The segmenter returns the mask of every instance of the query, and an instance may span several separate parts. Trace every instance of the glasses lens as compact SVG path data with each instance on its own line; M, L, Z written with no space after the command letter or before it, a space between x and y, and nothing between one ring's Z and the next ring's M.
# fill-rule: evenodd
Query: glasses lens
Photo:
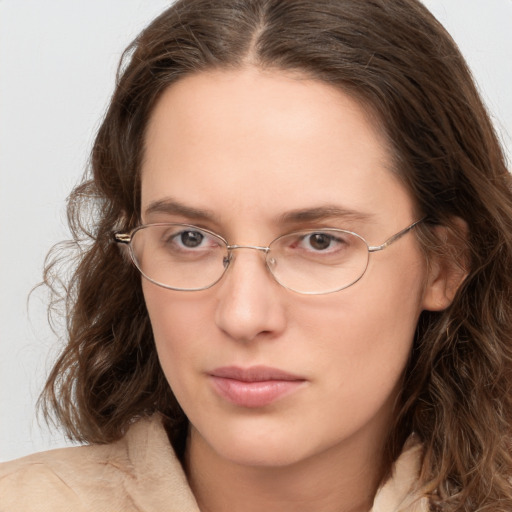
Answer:
M334 229L327 229L316 231L311 230L293 233L278 238L271 244L267 259L267 263L271 272L279 283L292 290L307 294L322 294L338 291L351 285L361 278L365 271L368 263L368 248L366 242L357 234L342 230Z
M155 224L142 227L132 234L131 247L131 253L135 264L142 274L149 280L163 287L180 290L197 290L206 288L217 282L222 276L225 270L225 262L228 255L225 243L221 238L214 234L193 226L176 224Z

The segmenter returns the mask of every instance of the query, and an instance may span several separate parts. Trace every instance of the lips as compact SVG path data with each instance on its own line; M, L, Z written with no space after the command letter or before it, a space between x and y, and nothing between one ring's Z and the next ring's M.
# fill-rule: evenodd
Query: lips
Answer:
M252 408L264 407L300 389L307 382L304 378L278 369L264 366L257 366L246 368L241 368L232 366L218 368L209 373L214 391L222 398L233 404L241 407Z

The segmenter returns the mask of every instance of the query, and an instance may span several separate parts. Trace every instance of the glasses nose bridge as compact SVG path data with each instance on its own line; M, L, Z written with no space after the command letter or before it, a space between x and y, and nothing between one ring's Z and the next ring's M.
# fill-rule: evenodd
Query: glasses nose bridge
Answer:
M266 255L270 251L270 247L266 246L245 245L241 245L235 244L233 245L227 245L226 247L229 252L234 251L232 250L247 249L251 249L264 252Z
M233 251L241 249L251 249L260 252L264 253L265 261L268 268L268 255L270 251L270 247L266 246L246 245L236 244L231 245L225 245L228 252L228 256L224 260L224 266L226 271L228 266L232 262L233 258Z

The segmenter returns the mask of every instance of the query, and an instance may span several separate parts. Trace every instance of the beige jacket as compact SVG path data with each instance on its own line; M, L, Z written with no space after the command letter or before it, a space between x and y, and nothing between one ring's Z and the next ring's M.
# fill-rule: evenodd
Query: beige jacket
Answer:
M134 424L120 441L107 445L94 445L60 449L36 454L0 465L0 512L189 512L200 512L181 466L175 455L159 418L155 417ZM420 446L416 445L405 450L396 463L392 477L377 493L372 512L428 512L428 506L425 500L415 500L411 493L417 477Z

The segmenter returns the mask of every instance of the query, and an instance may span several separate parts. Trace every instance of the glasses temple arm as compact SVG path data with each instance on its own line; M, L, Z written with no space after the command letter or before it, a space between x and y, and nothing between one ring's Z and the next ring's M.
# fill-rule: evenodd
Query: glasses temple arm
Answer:
M376 252L384 249L402 237L419 224L425 220L425 218L422 218L392 236L382 244L378 246L369 246L368 249L369 252Z

